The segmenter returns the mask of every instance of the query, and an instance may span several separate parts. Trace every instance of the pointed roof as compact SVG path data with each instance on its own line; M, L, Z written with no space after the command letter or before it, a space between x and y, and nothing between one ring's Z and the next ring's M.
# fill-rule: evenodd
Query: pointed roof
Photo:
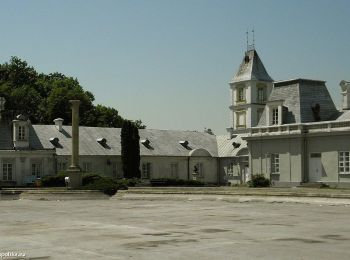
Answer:
M269 75L266 70L255 49L253 49L246 52L238 71L234 77L231 83L233 83L250 80L255 80L269 82L273 82L273 80Z

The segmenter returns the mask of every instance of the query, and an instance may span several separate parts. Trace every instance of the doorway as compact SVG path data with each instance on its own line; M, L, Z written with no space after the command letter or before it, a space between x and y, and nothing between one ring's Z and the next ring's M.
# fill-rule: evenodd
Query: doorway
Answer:
M311 155L310 153L309 166L309 182L318 182L321 180L323 171L322 163L321 158L321 153L312 153Z

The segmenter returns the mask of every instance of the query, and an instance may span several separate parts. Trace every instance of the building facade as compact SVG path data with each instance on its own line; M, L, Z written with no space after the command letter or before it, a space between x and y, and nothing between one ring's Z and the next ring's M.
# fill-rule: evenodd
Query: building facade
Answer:
M340 86L342 98L341 108L337 109L330 96L324 81L305 79L295 79L275 82L268 74L256 50L253 48L246 51L237 72L229 83L231 94L231 120L227 135L217 136L202 132L144 129L139 130L140 137L141 175L142 179L170 178L187 180L196 179L202 182L222 185L231 184L241 184L250 180L252 174L264 174L276 186L293 186L311 182L323 182L337 187L350 186L350 82L341 81ZM62 118L55 119L53 125L33 125L23 114L11 119L6 111L5 100L0 97L0 177L3 185L14 186L24 186L33 183L36 179L46 175L53 175L70 167L72 131L71 126L65 125ZM79 165L83 172L92 172L116 178L123 178L121 155L120 128L89 127L79 126Z

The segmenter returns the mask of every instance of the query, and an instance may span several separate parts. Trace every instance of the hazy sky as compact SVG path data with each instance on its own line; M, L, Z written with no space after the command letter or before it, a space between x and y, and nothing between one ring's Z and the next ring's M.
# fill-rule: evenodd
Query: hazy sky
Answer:
M300 77L325 80L336 104L340 104L340 91L339 82L343 79L350 80L350 0L310 1L283 1L175 0L159 0L65 1L35 0L29 1L0 0L0 63L8 61L11 56L17 56L25 60L39 71L48 73L57 71L77 78L85 89L94 93L97 103L114 107L127 119L141 119L149 128L164 129L202 130L206 127L212 128L216 134L222 134L230 124L229 113L230 96L228 83L238 68L246 48L245 31L255 27L256 49L272 79L281 80Z

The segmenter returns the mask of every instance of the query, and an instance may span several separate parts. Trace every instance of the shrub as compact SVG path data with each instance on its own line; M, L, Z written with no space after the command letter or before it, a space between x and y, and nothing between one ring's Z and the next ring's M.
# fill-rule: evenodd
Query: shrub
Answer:
M185 181L185 185L190 186L201 186L205 185L201 182L196 180L187 180L189 181Z
M88 173L90 174L83 175L82 180L82 184L83 186L93 183L98 180L102 179L103 177L101 175L92 173Z
M266 178L265 178L264 174L254 174L256 175L252 175L252 179L249 181L248 182L248 186L251 187L269 187L270 185L270 180Z
M140 183L140 179L136 178L133 178L129 179L124 179L122 180L126 180L126 185L130 187L134 187Z
M111 196L115 195L118 189L118 184L116 184L114 180L110 178L104 177L100 177L102 178L96 179L90 183L81 187L81 188L86 189L95 190L99 190L110 196Z
M65 185L65 175L61 174L57 174L59 175L48 175L41 178L41 183L43 187L64 187Z

